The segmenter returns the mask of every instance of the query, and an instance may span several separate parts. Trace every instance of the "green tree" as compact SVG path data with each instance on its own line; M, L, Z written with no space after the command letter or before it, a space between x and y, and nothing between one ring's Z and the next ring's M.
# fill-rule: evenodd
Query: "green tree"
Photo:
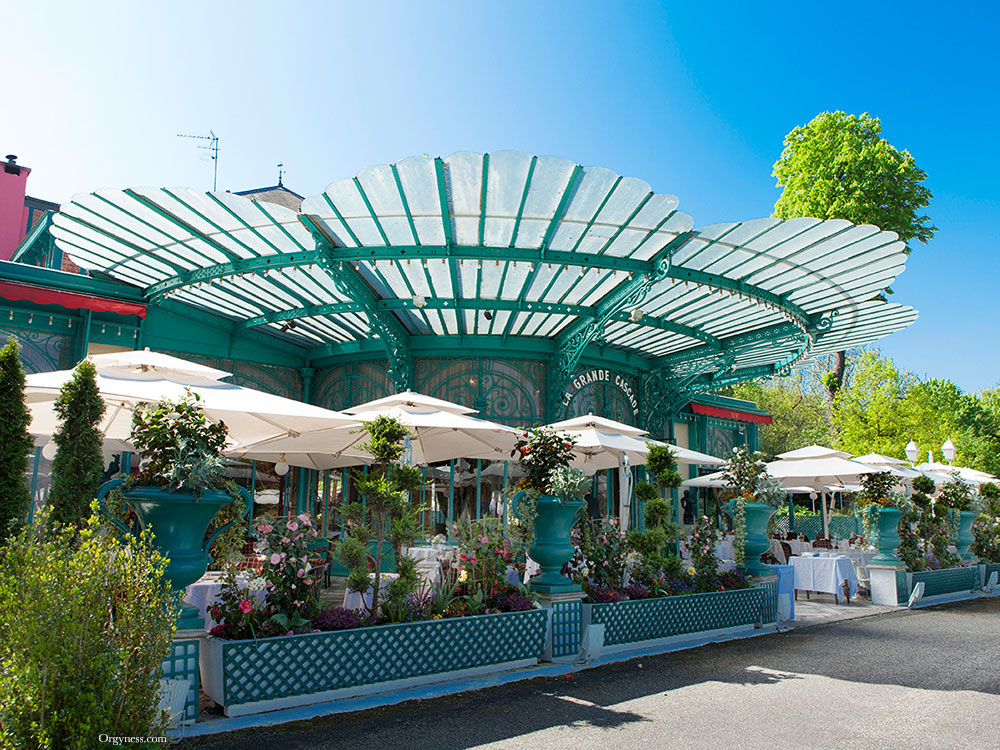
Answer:
M106 410L98 389L96 369L92 363L83 360L77 367L71 380L64 384L53 408L60 419L60 426L52 437L58 449L52 465L53 477L50 498L52 509L50 520L80 527L89 515L89 507L95 497L103 471L103 435L98 426Z
M26 520L31 502L30 493L24 482L24 476L28 469L28 456L33 447L33 441L28 431L31 419L24 399L25 377L20 358L20 347L15 337L11 336L8 342L0 351L0 545Z
M912 376L899 370L890 359L882 358L875 350L865 350L856 361L853 377L837 391L834 402L833 421L838 431L837 444L840 449L857 455L874 452L890 456L901 456L910 438L904 403L909 388L913 381Z
M735 386L731 393L736 398L752 401L774 418L773 424L761 426L759 432L759 449L769 459L787 451L814 444L831 445L833 441L833 429L827 418L823 396L809 388L800 376L746 383Z
M923 183L928 175L917 167L911 153L897 149L881 137L881 120L866 113L858 116L838 111L821 113L806 125L794 128L784 139L784 149L772 173L783 190L773 210L776 218L814 217L824 219L845 219L857 224L869 224L897 233L906 244L915 239L925 244L937 230L920 211L929 204L932 195ZM834 357L825 382L829 408L844 380L847 353L839 352Z

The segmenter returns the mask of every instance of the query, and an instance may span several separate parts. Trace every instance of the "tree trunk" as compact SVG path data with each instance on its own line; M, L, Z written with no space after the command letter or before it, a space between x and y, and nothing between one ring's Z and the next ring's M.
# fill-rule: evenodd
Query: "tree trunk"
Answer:
M846 368L846 351L842 351L834 353L832 368L828 373L828 377L823 381L826 387L827 409L827 419L832 431L834 426L833 421L834 402L837 391L842 387Z

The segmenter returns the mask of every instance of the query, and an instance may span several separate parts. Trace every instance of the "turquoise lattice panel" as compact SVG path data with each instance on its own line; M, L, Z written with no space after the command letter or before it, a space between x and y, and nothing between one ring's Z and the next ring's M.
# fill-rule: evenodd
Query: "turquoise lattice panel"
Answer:
M582 605L580 601L554 603L552 607L553 611L552 654L554 658L576 656L580 651L582 635Z
M605 645L615 645L753 624L761 623L764 588L751 588L724 592L705 593L593 605L591 618L593 623L605 625Z
M224 689L226 706L398 680L540 657L544 649L548 615L542 610L411 623L250 641L233 641L224 644Z
M191 681L185 707L184 721L196 721L199 715L199 644L197 640L174 641L170 655L163 662L164 678L185 678Z
M830 537L837 536L846 539L859 532L860 528L858 523L854 517L834 516L829 520ZM814 539L823 532L822 517L795 515L795 533L804 534L810 539ZM776 516L776 522L778 531L783 534L787 533L790 529L787 509L782 509Z
M985 581L988 582L992 573L998 573L998 580L1000 580L1000 564L996 563L989 563L985 565Z
M765 623L772 623L777 622L778 616L778 581L764 581L756 584L763 592L761 611L762 621Z
M910 594L910 590L907 573L903 570L896 570L897 603L904 606L908 601Z
M979 587L978 569L974 567L929 571L923 571L912 573L912 579L913 585L919 582L924 582L925 586L924 597L975 590Z

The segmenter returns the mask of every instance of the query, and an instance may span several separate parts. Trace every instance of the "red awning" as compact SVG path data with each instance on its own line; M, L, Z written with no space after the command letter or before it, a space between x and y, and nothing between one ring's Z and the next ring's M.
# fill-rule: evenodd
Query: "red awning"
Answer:
M60 291L32 285L4 281L0 281L0 297L10 300L22 300L44 305L53 304L70 309L85 309L97 312L107 312L125 315L134 315L146 319L146 306L138 303L126 302L72 292Z
M752 413L738 410L722 408L695 403L691 403L690 407L695 414L700 414L730 420L761 424L769 424L773 423L773 417L768 415Z

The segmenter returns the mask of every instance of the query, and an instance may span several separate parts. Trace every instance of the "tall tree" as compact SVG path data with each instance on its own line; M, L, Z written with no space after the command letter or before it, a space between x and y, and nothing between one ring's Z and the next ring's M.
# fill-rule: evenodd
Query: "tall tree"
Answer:
M96 369L91 362L83 361L77 367L71 380L64 384L53 407L60 419L60 425L53 438L58 450L52 465L53 480L49 498L52 506L51 520L82 527L90 512L90 505L96 494L104 468L102 451L103 435L98 426L106 408L96 383Z
M824 219L845 219L857 224L871 224L896 233L906 244L915 239L925 244L937 230L920 211L929 204L932 195L923 182L928 175L916 165L909 152L896 149L881 136L882 125L879 119L866 113L858 116L838 111L821 113L806 125L794 128L784 139L784 149L772 172L783 191L773 209L776 218L814 217ZM831 412L836 391L843 385L847 353L839 352L835 356L824 382Z
M911 375L896 368L892 360L880 357L876 351L866 350L857 359L853 376L836 394L834 406L833 419L839 433L837 442L840 449L856 455L875 452L890 456L901 457L905 446L910 438L904 405L904 400L914 379Z
M775 418L773 423L760 427L759 438L760 451L769 459L784 452L812 444L831 445L833 441L833 431L826 417L823 396L810 389L800 374L794 377L745 383L735 386L731 392L734 397L755 402L762 409Z
M24 398L25 376L20 359L20 348L16 338L11 336L8 342L0 351L0 546L4 543L27 518L31 497L24 480L28 467L28 456L33 447L33 441L28 431L31 419Z

